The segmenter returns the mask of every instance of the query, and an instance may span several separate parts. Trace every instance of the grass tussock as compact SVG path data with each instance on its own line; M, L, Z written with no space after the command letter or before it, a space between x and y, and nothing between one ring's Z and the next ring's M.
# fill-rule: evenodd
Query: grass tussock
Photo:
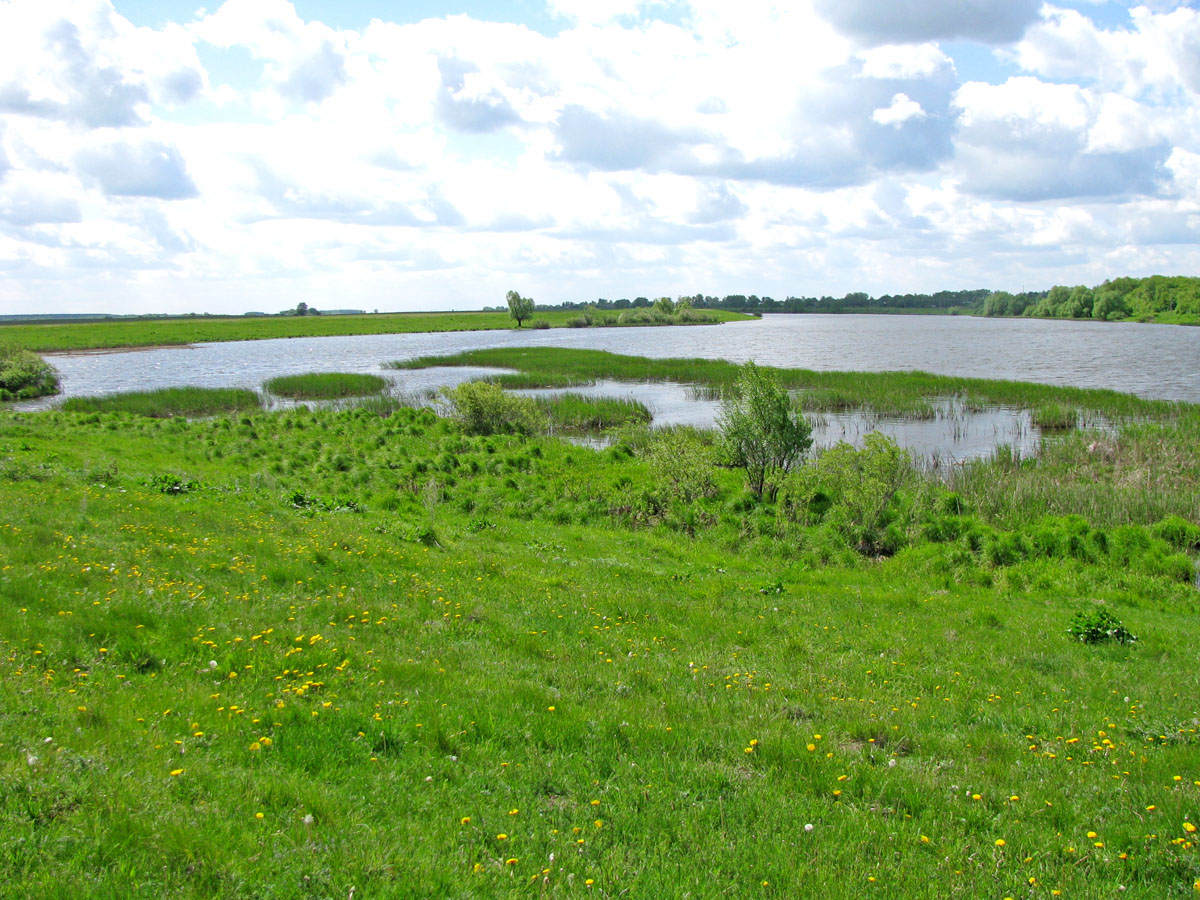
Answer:
M629 398L591 397L573 393L567 393L537 398L537 403L553 427L567 430L592 432L632 425L647 424L651 421L651 413L643 403Z
M306 373L273 378L264 383L264 389L276 395L297 400L326 400L366 396L383 392L390 382L379 375L350 373Z
M139 392L131 392L91 397L71 397L64 401L63 409L70 412L103 413L128 413L134 415L155 418L183 417L188 418L219 415L258 409L261 405L261 398L254 392L246 389L181 387Z

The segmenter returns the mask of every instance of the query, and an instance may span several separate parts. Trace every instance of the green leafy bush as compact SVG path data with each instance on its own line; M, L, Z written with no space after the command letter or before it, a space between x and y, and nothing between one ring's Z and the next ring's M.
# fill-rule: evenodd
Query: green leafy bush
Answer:
M59 383L57 372L37 354L17 347L10 343L0 342L0 401L29 399L58 393Z
M681 429L654 432L642 454L649 466L653 481L657 488L671 499L682 504L690 504L701 498L710 497L717 493L713 476L716 465L716 450L693 429Z
M1121 644L1132 644L1138 639L1114 616L1105 608L1093 605L1075 613L1066 632L1080 642L1090 644L1113 642Z
M916 485L917 479L910 456L889 437L874 431L867 435L861 450L842 442L825 451L811 464L793 473L786 482L777 511L785 521L806 525L822 523L841 533L850 545L865 555L891 554L906 543L908 497L904 489Z
M453 388L443 389L442 394L450 402L453 414L467 434L486 435L502 433L529 434L538 430L545 422L534 400L509 394L496 385L485 382L468 382Z
M723 396L717 423L721 433L721 443L730 464L746 471L749 489L757 497L775 497L779 487L779 480L796 465L812 444L811 426L802 414L795 410L787 393L770 373L750 361L742 367L735 383Z

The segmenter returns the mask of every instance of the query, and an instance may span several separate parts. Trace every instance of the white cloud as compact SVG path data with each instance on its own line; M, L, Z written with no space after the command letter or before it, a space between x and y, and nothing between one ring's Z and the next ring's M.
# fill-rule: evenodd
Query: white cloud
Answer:
M897 126L914 119L922 119L926 117L926 113L919 104L903 93L897 93L893 97L889 106L876 109L872 114L872 120L881 125L890 126Z
M862 64L862 76L879 79L917 79L931 77L944 68L953 68L953 61L934 43L923 43L914 45L904 44L885 45L857 52L855 56Z
M86 180L110 196L130 196L153 197L170 200L194 197L198 192L177 147L149 140L130 141L114 140L83 149L78 154L75 162Z
M985 195L1022 201L1076 197L1123 197L1157 194L1161 189L1163 165L1170 151L1165 142L1152 140L1114 140L1112 123L1127 124L1129 112L1118 98L1101 95L1075 85L1046 83L1028 76L1012 78L1000 86L971 82L958 90L955 103L962 110L956 144L955 168L961 173L965 189Z

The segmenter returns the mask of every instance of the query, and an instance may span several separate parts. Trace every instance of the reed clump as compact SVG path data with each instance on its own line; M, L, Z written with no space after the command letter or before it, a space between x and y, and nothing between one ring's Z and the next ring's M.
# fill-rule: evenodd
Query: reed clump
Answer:
M71 397L64 401L62 409L69 412L104 413L124 413L153 418L185 417L191 418L233 413L261 408L261 398L254 392L246 389L220 388L179 387L137 392L129 392L89 397Z
M647 425L652 417L647 407L640 402L629 398L599 397L589 397L574 392L537 398L537 403L553 427L576 431L601 431L628 425Z
M378 375L355 373L318 373L314 372L273 378L264 383L264 388L272 394L296 400L327 400L367 396L381 393L388 387L388 380Z

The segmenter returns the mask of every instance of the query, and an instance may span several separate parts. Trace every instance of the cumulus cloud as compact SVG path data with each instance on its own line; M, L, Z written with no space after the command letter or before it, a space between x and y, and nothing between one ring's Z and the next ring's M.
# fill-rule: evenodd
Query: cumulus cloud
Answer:
M321 23L303 21L289 0L228 0L215 12L189 25L190 34L217 47L244 47L255 58L264 61L266 79L283 98L309 103L320 103L332 96L347 80L345 39L343 35Z
M125 74L116 66L101 63L82 42L79 28L72 22L60 19L41 36L47 57L44 75L48 77L32 89L24 84L13 81L0 85L0 111L66 120L90 127L142 125L144 120L142 109L150 97L144 84L126 80Z
M962 109L957 144L956 167L967 190L987 196L1022 201L1074 197L1126 197L1138 194L1155 194L1160 190L1170 146L1161 141L1135 142L1132 146L1106 141L1105 99L1075 85L1051 85L1029 77L1018 77L996 86L970 82L958 91L955 103ZM1096 132L1097 140L1089 146L1089 134Z
M115 141L82 150L77 154L75 162L83 178L109 196L134 196L179 199L194 197L199 193L188 172L184 159L176 147L155 141L148 140L140 142Z
M29 185L22 184L11 186L0 193L0 219L11 224L21 226L49 223L70 223L82 221L79 201L73 196L48 194L41 191L32 189Z
M911 120L925 118L926 114L922 106L902 92L894 95L889 106L874 110L871 117L873 121L881 125L898 127Z
M1152 91L1168 97L1182 87L1194 93L1200 93L1200 10L1182 6L1169 12L1156 12L1144 5L1131 10L1129 27L1104 28L1076 10L1047 8L1044 19L1033 27L1008 55L1023 68L1050 77L1092 80L1110 89L1134 96Z
M1037 19L1040 0L892 0L883 4L872 0L816 0L816 9L838 28L868 43L879 44L965 39L994 44L1006 43L1020 38L1027 27Z
M452 58L438 58L438 68L441 78L441 90L438 95L436 108L439 119L456 130L473 133L488 133L519 122L520 117L494 82L482 74L475 64Z

